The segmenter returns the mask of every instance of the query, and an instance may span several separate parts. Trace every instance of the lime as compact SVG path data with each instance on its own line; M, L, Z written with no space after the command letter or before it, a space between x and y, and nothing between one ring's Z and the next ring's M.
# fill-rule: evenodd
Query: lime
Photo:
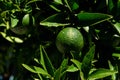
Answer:
M28 14L24 15L24 16L22 20L23 27L24 26L34 26L35 24L35 20L33 16L29 14Z
M79 53L82 49L84 45L84 42L83 37L81 33L78 29L72 27L68 27L66 28L65 28L58 33L56 40L56 45L58 50L62 53L70 53L70 51L75 51L73 52Z

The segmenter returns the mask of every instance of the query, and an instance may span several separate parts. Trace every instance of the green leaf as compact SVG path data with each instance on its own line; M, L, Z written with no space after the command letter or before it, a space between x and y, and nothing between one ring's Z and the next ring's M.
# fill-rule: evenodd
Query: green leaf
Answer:
M44 55L41 44L40 47L40 63L44 69L45 70L47 71L44 59L44 56L43 53Z
M81 68L83 73L84 73L84 77L87 78L92 65L92 61L94 57L95 50L95 46L94 44L86 54L83 59Z
M64 4L62 2L62 0L53 0L56 2L60 4Z
M111 55L120 59L120 53L114 53Z
M54 76L54 80L61 80L61 76L63 79L64 74L65 75L67 67L68 61L68 59L64 59L61 64L59 68L56 70Z
M31 72L36 73L36 72L33 67L29 66L25 64L22 64L23 67L27 69L27 70Z
M18 23L20 21L16 18L12 18L11 16L11 27L15 27Z
M50 76L46 71L39 67L33 66L29 66L25 64L23 64L21 65L29 71L35 73L37 73L48 76L50 78L51 78L51 74Z
M110 70L115 70L115 69L111 62L108 60L108 62ZM116 80L116 74L113 74L111 78L113 79L111 80Z
M67 5L67 6L70 10L71 11L75 10L79 8L79 5L78 5L76 0L65 0L65 1Z
M110 12L113 10L114 6L113 0L107 0L107 5Z
M18 43L23 43L23 40L17 37L11 36L7 36L6 33L2 32L0 32L3 37L10 42L15 43L15 42Z
M61 74L61 68L58 68L55 72L54 76L54 80L60 80Z
M118 73L117 72L112 70L106 69L101 69L103 68L99 69L98 69L91 73L88 78L90 80L92 80L104 78L111 75Z
M61 64L60 67L63 68L63 71L65 67L66 68L68 64L68 59L64 59Z
M117 5L117 16L119 16L120 14L119 9L120 11L120 0L118 0Z
M41 25L49 27L52 27L65 26L70 24L66 22L66 17L68 16L64 13L58 13L56 14L55 14L51 16L40 22L40 26Z
M118 23L113 24L118 33L120 34L120 23L116 22Z
M50 60L43 46L40 45L40 55L41 57L40 62L45 70L47 70L48 73L52 76L54 76L54 68L51 61Z
M80 13L76 16L78 17L78 22L80 26L90 26L95 25L104 21L111 19L113 17L111 15L99 13Z
M82 63L80 61L73 59L70 60L76 65L79 70L81 70L81 67Z
M71 67L70 65L66 71L69 72L74 72L79 71L79 69L73 65L71 65Z
M50 75L43 69L39 67L34 66L34 68L36 72L37 73L45 75L50 78L51 78L51 75Z

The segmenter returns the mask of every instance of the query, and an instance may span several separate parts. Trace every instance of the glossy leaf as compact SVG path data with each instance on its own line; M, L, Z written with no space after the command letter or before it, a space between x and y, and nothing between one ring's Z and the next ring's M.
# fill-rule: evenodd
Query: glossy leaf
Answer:
M110 70L115 70L115 67L114 69L115 65L114 67L111 62L108 60L108 62ZM112 76L112 80L116 80L116 74L113 74Z
M64 4L62 2L62 0L53 0L56 2L60 4Z
M25 64L22 64L23 67L27 69L27 70L31 72L36 73L36 71L32 68L34 67L31 67Z
M76 16L78 17L78 22L80 26L91 26L102 22L108 20L112 18L112 16L110 15L99 13L80 13Z
M51 78L51 75L47 74L49 73L47 72L43 69L39 67L34 66L34 68L37 74L38 73L45 75L50 78Z
M40 22L40 25L51 27L53 27L64 26L69 25L66 21L66 19L67 15L63 13L57 13L59 14L55 14L51 16Z
M108 76L110 76L117 73L117 72L112 70L106 69L101 69L103 68L99 69L91 73L88 78L90 80L92 80L104 78Z
M80 61L73 59L70 60L76 65L79 70L81 70L81 67L82 63Z
M92 65L92 61L94 57L95 50L95 46L94 44L86 54L83 59L81 68L83 73L85 74L84 77L87 78L87 77Z
M23 40L18 37L11 36L7 36L6 33L1 32L1 35L7 40L13 43L15 42L18 43L23 43Z
M120 23L116 22L118 23L113 24L118 33L120 34Z
M71 67L70 65L66 71L69 72L74 72L79 71L79 69L73 65L71 65Z
M20 21L16 18L11 18L11 27L15 27L18 23Z
M29 66L25 64L23 64L21 65L29 71L35 73L37 73L48 76L50 78L51 77L46 71L39 67L33 66Z

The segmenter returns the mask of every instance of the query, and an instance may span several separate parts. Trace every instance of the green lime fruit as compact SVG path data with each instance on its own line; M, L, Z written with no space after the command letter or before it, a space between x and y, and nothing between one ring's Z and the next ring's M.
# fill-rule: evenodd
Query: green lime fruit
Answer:
M65 28L58 33L56 40L56 45L58 50L62 53L70 53L70 51L74 51L75 53L79 53L82 49L84 45L84 42L83 37L81 33L78 29L72 27L68 27L66 28Z
M35 25L35 21L34 17L29 14L28 14L24 15L24 16L22 20L22 25L25 26L34 26Z

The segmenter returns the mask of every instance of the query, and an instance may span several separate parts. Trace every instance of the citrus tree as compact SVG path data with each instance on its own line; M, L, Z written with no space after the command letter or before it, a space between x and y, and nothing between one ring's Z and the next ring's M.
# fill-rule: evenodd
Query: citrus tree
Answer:
M120 7L120 0L0 0L0 57L0 73L3 79L9 78L13 75L15 80L25 80L23 79L29 80L33 79L34 80L38 79L39 80L94 80L98 79L105 80L120 80L120 59L119 61L120 56L119 51L120 53L120 21L119 23L120 15L119 11Z

